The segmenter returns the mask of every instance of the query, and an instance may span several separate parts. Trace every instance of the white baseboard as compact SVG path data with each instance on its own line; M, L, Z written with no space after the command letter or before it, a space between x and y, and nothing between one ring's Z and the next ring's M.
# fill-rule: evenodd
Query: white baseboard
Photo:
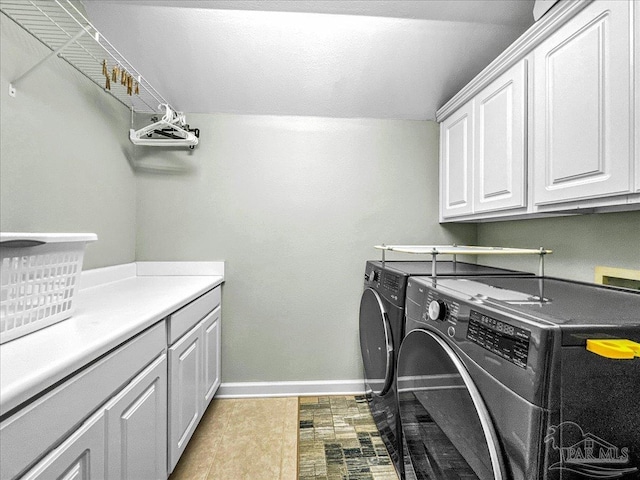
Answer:
M365 391L364 380L333 380L331 381L295 381L273 382L246 382L222 383L219 388L216 394L216 398L233 398L266 397L303 396L330 395L362 395Z

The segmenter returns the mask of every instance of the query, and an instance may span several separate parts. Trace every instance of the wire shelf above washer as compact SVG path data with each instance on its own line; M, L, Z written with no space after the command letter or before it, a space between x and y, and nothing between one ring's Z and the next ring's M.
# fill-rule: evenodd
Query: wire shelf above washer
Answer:
M539 255L539 261L538 276L544 277L544 256L554 251L542 248L536 249L497 247L473 246L445 245L385 245L383 244L373 247L382 251L382 257L383 267L386 260L385 255L386 251L413 254L431 255L432 263L432 277L437 278L437 255L453 255L453 260L455 263L457 255Z
M70 0L0 0L0 11L53 51L50 55L62 58L106 92L135 112L148 113L160 113L159 104L170 104L91 23L79 9ZM132 76L139 86L139 94L127 94L127 88L116 81L109 91L105 86L105 78L103 67L104 59L111 66L118 66ZM48 58L43 60L14 81L10 87L14 93L16 84Z
M376 245L374 248L386 251L393 251L402 253L417 254L442 255L540 255L551 254L552 250L542 248L536 249L515 248L501 247L468 246L448 245L383 245Z

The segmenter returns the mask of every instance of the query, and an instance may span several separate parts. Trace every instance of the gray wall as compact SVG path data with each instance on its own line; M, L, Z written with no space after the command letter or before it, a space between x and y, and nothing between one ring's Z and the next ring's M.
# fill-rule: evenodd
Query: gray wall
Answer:
M84 269L129 262L135 260L135 176L126 156L131 147L127 137L129 125L129 112L123 105L111 98L65 62L54 58L27 77L18 86L17 97L8 96L8 84L51 52L5 16L0 14L0 100L1 104L0 161L0 230L5 231L66 232L96 232L100 240L87 246Z
M545 270L548 275L584 281L593 282L595 265L640 270L640 211L635 212L596 214L590 215L479 224L477 232L479 245L491 245L536 248L542 246L551 249L555 252L545 260ZM501 266L537 272L537 260L532 258L496 257L489 262L489 257L479 257L480 262Z
M352 379L362 377L358 335L358 311L366 259L381 256L372 246L380 243L475 242L475 225L439 226L437 219L437 195L438 129L434 122L227 115L188 115L189 123L201 129L202 142L194 152L182 152L167 156L147 148L139 150L138 166L147 170L138 175L138 215L137 256L139 260L227 260L223 300L223 382Z

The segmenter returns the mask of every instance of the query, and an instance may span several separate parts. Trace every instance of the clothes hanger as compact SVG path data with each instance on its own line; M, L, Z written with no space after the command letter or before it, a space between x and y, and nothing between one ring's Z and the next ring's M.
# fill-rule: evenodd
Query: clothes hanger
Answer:
M190 131L186 123L186 119L184 114L180 112L174 112L168 104L162 104L158 107L165 109L165 113L161 120L155 122L138 130L130 129L130 141L136 145L159 146L188 146L192 148L198 144L198 129Z

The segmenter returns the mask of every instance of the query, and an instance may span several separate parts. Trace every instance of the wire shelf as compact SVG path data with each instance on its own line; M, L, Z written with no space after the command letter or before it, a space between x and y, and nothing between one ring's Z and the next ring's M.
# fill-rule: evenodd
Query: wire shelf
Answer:
M383 267L386 260L385 253L389 251L402 253L431 255L432 261L432 275L435 279L437 275L437 255L453 255L453 260L455 263L457 255L539 255L539 261L538 276L544 277L544 259L545 255L553 253L553 251L542 247L536 249L497 247L473 246L443 245L386 245L382 244L373 247L382 251L382 257Z
M16 23L106 92L135 112L146 113L160 113L159 104L170 104L91 23L79 9L69 0L0 0L0 11ZM106 59L109 68L117 65L126 70L139 85L139 94L128 95L126 86L121 85L119 81L114 81L110 90L105 88L105 77L103 73L103 63ZM30 69L23 76L30 73Z
M540 255L551 254L552 250L542 248L534 249L499 247L467 246L449 245L378 245L373 248L388 251L393 251L402 253L417 254L444 255Z

